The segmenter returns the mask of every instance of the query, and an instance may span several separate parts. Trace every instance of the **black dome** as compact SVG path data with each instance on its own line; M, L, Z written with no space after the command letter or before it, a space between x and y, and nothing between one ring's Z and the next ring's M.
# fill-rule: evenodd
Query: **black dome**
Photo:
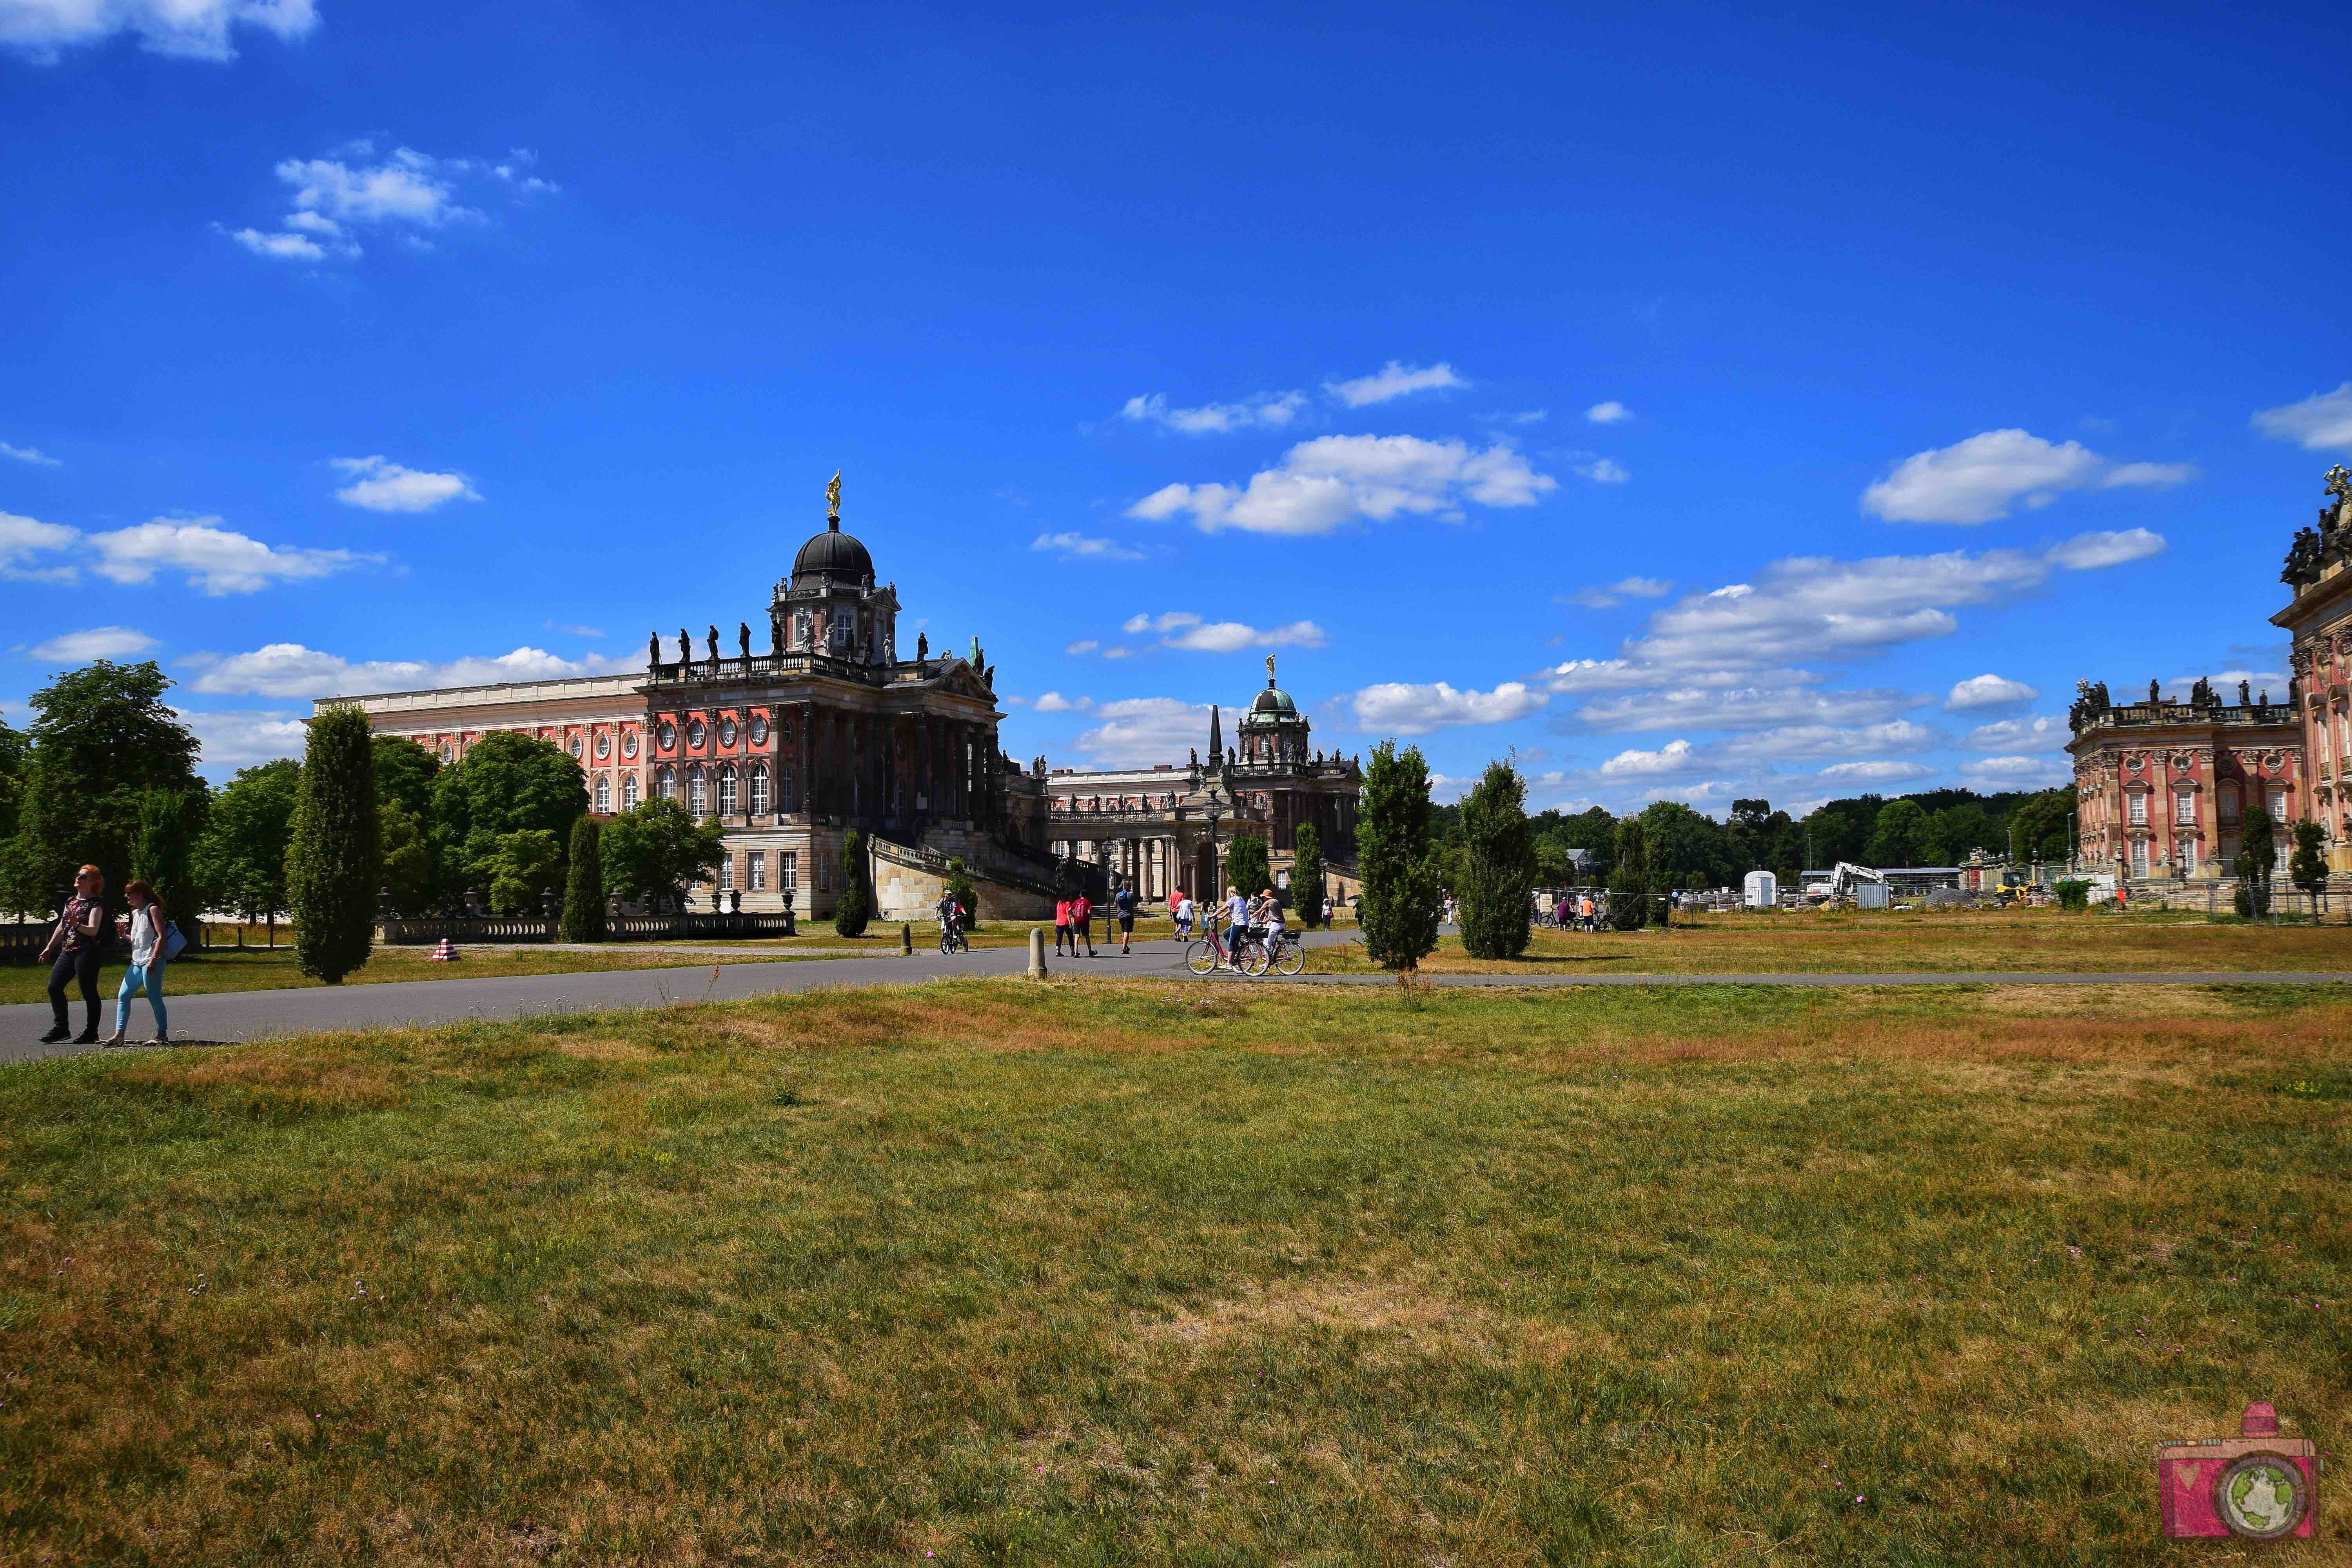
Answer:
M1266 689L1257 694L1250 710L1253 717L1261 714L1296 714L1297 709L1289 695L1270 684Z
M868 550L855 537L838 530L837 525L809 538L796 555L791 574L794 586L801 586L803 577L813 576L860 584L872 582L875 568Z

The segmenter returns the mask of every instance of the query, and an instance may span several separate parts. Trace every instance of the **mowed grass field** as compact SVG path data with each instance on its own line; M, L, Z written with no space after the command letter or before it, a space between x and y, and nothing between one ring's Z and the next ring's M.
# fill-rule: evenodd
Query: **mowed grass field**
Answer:
M2352 926L2276 925L2210 921L2200 914L2113 914L2047 910L1800 912L1678 916L1672 929L1591 934L1538 928L1527 954L1514 961L1470 959L1457 935L1447 935L1422 967L1433 972L1544 972L1654 973L2136 973L2297 972L2352 973ZM1374 973L1359 947L1316 951L1309 968L1325 973Z
M2152 1443L2226 1432L2258 1396L2334 1455L2347 1433L2352 1007L2331 988L1503 992L977 981L636 1014L63 1059L0 1069L0 1556L18 1563L2152 1563L2181 1560L2158 1538ZM2280 1563L2346 1562L2352 1550L2339 1506L2315 1542L2263 1549Z

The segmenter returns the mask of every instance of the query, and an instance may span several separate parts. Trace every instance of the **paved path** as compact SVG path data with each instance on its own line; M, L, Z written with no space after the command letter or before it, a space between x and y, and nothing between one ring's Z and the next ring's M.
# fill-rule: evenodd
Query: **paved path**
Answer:
M1026 948L983 949L948 958L934 949L899 954L526 976L457 976L446 980L190 995L168 999L175 1037L192 1042L234 1041L293 1032L523 1016L730 1000L779 992L1017 973L1026 966ZM1690 985L1852 986L2352 984L2352 973L2061 973L1601 974L1562 973L1430 975L1441 985L1533 987ZM1182 946L1160 938L1122 958L1114 947L1098 948L1098 959L1048 959L1049 969L1061 975L1192 979L1182 963ZM46 1003L0 1006L0 1064L73 1053L89 1047L36 1043L51 1021ZM1223 974L1195 984L1393 984L1387 975L1308 975L1251 982ZM1352 941L1354 932L1315 932L1308 939L1317 947ZM143 1000L133 1006L134 1034L149 1024ZM103 999L101 1018L110 1027L111 994Z

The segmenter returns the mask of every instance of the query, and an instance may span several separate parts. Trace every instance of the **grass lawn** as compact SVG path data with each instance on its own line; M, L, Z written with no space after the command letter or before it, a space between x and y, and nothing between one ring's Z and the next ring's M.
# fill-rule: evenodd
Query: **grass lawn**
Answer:
M972 981L676 1010L46 1061L0 1070L0 1554L23 1563L2179 1563L2157 1535L2153 1442L2225 1433L2258 1396L2334 1455L2347 1434L2352 1005L2334 989L1495 992ZM2282 1564L2352 1557L2340 1502L2315 1542L2265 1548Z
M1582 934L1538 928L1528 953L1517 961L1491 961L1468 958L1458 936L1446 936L1423 967L1437 972L1550 972L1650 973L1885 973L2019 971L2034 973L2316 971L2352 973L2352 927L2214 922L2200 915L2106 915L2054 910L1746 914L1679 917L1672 930ZM1376 973L1358 947L1315 952L1309 968L1325 973Z

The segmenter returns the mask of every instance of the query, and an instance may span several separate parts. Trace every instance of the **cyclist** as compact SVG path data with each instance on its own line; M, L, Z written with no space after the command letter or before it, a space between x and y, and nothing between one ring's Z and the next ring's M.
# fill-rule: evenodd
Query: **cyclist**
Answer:
M943 892L935 909L942 934L951 948L960 940L965 919L965 911L951 893Z
M1285 937L1286 912L1282 904L1271 888L1263 890L1253 909L1253 924L1264 940L1270 959L1278 955L1278 950Z
M1228 959L1227 967L1238 970L1241 966L1241 946L1252 934L1250 900L1236 885L1225 900L1224 911L1228 928L1226 934Z

